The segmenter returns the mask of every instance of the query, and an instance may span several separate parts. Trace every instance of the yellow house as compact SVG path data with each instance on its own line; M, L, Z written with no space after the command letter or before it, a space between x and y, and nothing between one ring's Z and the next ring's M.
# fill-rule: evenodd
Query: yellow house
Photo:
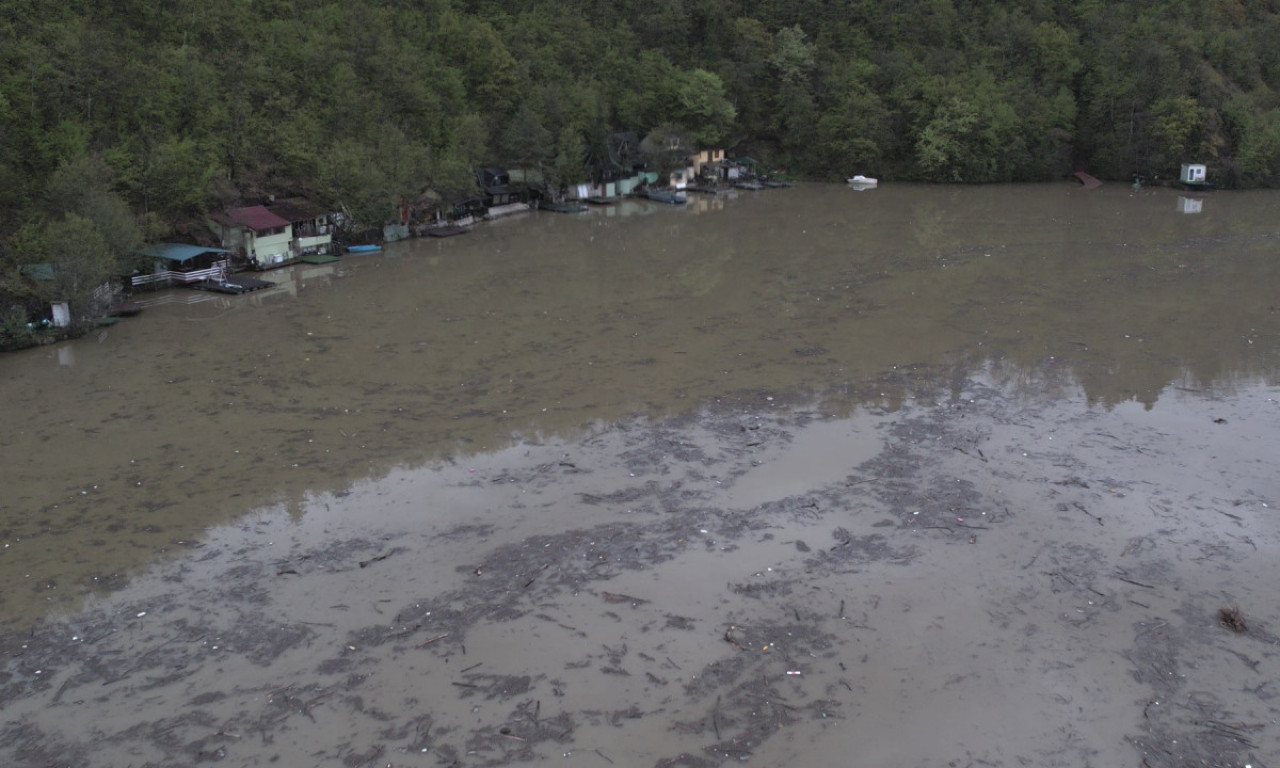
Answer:
M703 180L713 183L735 182L745 175L743 166L726 160L725 150L721 149L702 150L688 158L688 164L693 180Z
M723 149L713 149L711 150L703 150L688 158L688 163L693 169L695 177L701 175L703 170L704 166L723 163L725 158L725 153Z
M222 247L231 250L250 267L257 269L265 269L283 265L296 260L297 255L291 251L292 226L289 221L259 205L226 210L209 217L210 226L221 241Z

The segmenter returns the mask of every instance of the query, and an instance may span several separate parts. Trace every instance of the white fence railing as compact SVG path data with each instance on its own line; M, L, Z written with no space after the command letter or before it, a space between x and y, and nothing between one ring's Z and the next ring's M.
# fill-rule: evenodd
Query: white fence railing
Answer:
M231 306L231 297L221 294L203 291L178 291L176 292L160 292L135 299L138 304L145 308L172 304L189 305L211 302L216 302L218 306L227 307Z
M210 268L185 272L169 270L163 270L150 274L133 276L130 283L134 287L171 284L175 283L188 284L200 282L207 280L224 280L229 270L229 260L215 262Z

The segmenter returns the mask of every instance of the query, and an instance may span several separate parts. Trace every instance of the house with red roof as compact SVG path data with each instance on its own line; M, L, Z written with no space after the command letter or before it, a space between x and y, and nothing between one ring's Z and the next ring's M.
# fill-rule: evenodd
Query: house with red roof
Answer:
M263 206L259 205L225 210L211 215L208 222L215 235L219 238L222 248L232 251L236 256L236 261L255 269L267 269L294 262L298 256L291 248L292 238L292 223Z

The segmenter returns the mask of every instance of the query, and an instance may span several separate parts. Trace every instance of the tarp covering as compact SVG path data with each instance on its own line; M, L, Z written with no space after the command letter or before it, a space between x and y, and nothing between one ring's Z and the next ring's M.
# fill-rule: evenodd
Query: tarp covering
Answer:
M159 243L144 247L139 253L150 257L182 263L207 253L231 253L223 249L177 243Z
M45 281L53 281L56 276L54 266L48 263L35 264L19 265L19 271L20 273L34 280Z

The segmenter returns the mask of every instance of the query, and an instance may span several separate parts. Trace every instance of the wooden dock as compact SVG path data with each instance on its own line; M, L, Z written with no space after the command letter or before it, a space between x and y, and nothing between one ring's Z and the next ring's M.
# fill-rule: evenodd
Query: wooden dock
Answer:
M237 275L229 279L217 280L206 280L195 283L191 283L188 287L198 290L235 295L273 287L274 283L241 275Z
M1095 189L1101 187L1103 182L1082 171L1071 174L1077 180L1087 189Z

